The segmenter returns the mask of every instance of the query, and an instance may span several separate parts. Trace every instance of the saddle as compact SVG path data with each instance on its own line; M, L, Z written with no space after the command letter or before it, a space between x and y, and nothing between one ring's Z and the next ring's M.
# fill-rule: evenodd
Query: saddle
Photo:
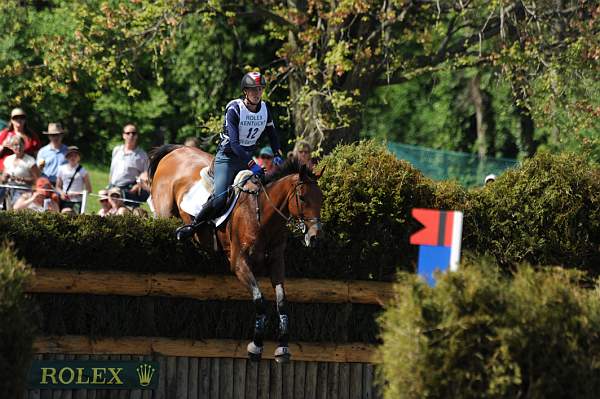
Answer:
M218 215L213 221L214 225L217 227L225 222L235 206L240 192L238 185L242 180L252 175L252 172L248 170L241 170L236 176L232 185L236 186L234 190L230 190L227 195L227 200L222 214ZM214 159L211 165L204 167L200 172L200 184L207 193L212 193L214 189Z

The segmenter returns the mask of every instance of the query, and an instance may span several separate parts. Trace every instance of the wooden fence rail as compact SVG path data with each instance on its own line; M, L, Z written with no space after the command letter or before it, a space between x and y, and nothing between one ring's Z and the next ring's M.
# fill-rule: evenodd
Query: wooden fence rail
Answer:
M147 296L183 297L201 300L249 300L249 295L238 280L232 275L207 275L203 276L184 274L147 274L115 271L105 272L37 268L34 275L27 284L26 291L30 293L48 293ZM384 282L360 281L347 281L297 278L285 280L286 292L288 301L304 303L350 303L383 305L393 297L393 284ZM274 300L274 295L269 278L260 278L259 283L267 300Z
M144 355L159 354L167 356L188 356L208 358L247 358L246 348L248 340L214 339L200 340L174 339L155 337L92 338L85 336L66 335L68 336L50 336L37 338L34 343L34 352L39 353L74 354L110 354ZM359 343L335 344L337 343L290 342L290 349L293 360L345 363L378 363L375 345ZM265 341L263 358L272 360L277 343L270 341Z

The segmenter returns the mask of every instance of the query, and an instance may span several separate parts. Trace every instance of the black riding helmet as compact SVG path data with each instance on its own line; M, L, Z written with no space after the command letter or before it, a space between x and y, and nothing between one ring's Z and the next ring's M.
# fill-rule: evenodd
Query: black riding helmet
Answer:
M263 75L259 72L249 72L244 75L241 82L241 87L242 93L246 88L265 87L266 85L266 81Z

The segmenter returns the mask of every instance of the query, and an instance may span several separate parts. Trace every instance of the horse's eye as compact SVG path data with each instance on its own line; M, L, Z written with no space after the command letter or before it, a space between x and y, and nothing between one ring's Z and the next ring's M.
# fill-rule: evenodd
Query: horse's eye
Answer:
M304 195L300 195L299 198L302 202L305 202L305 198Z

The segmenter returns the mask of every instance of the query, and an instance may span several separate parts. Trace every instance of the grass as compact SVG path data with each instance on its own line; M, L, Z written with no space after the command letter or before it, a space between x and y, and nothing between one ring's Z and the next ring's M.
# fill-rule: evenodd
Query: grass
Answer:
M109 166L95 164L91 164L83 162L82 165L89 172L93 193L96 194L101 189L106 188L109 182ZM101 208L97 195L92 195L88 197L88 201L86 205L86 214L96 214ZM150 213L150 210L146 203L141 206Z
M89 173L92 186L93 193L97 194L99 190L104 188L108 185L109 179L109 166L90 164L84 162L82 165ZM86 205L86 213L90 214L94 214L98 212L101 207L97 196L89 196L88 201Z

